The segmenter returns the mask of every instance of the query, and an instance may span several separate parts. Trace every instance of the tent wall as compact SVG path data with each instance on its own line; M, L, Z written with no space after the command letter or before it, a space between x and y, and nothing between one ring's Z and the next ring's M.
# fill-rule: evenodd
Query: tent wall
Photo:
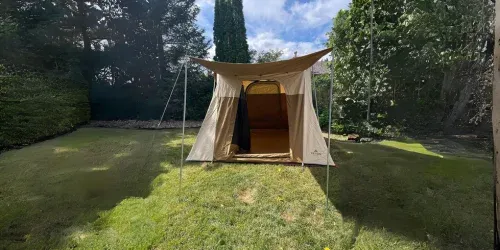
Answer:
M231 146L237 112L239 96L243 81L264 79L278 81L284 87L286 94L289 134L289 141L291 161L300 163L326 165L328 156L331 164L333 160L330 156L317 119L312 102L311 81L311 71L309 69L304 71L279 74L252 76L234 76L217 74L217 87L208 111L195 143L187 160L199 161L214 160L222 161L231 159L237 149Z
M211 100L210 104L203 122L201 127L199 131L195 142L187 158L187 161L214 161L214 144L215 140L216 128L219 106L218 98L214 95Z
M218 114L216 126L216 130L214 148L214 160L225 160L230 158L237 150L237 148L232 148L231 145L234 130L241 87L241 83L238 79L230 77L224 77L218 74L215 95L219 103L218 108Z
M304 125L304 152L304 163L309 164L315 164L326 165L326 157L329 157L329 162L334 165L331 155L328 152L328 148L325 142L319 123L318 119L316 115L313 103L311 83L311 70L304 71L304 78L305 82L304 87L305 89L304 94L304 116L303 118L305 122Z

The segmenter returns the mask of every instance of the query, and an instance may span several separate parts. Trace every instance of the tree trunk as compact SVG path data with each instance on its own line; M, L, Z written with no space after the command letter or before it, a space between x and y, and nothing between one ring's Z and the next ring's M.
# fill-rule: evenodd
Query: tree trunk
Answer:
M494 239L495 249L500 249L500 240L499 236L500 228L500 224L497 217L500 213L500 207L498 206L500 191L500 179L498 173L500 170L500 159L498 153L500 149L500 132L499 134L500 126L500 46L499 42L500 36L500 2L495 4L496 13L495 24L495 36L494 61L493 97L492 122L493 127L494 149L494 165L495 163L494 172Z

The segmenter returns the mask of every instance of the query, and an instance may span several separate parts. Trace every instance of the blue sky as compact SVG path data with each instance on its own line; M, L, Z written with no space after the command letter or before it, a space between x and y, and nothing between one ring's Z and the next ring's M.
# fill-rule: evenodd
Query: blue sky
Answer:
M270 49L280 49L284 51L284 58L289 58L293 56L294 51L297 51L299 56L325 48L325 43L327 38L326 33L331 30L332 23L332 19L340 9L347 9L351 0L243 0L247 37L250 48L259 51L266 51ZM215 0L196 0L196 4L200 7L200 13L197 20L198 25L205 30L205 36L212 41L213 37L213 26L214 4ZM213 45L209 55L212 59L215 49Z

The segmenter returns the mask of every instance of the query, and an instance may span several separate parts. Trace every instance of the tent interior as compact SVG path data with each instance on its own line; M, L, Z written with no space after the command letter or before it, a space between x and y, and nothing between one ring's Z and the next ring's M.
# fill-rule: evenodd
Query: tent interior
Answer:
M277 158L288 158L290 149L289 142L288 117L287 110L287 101L284 87L277 81L258 80L254 81L243 81L242 86L235 125L232 144L238 148L238 152L234 158L250 158L254 157Z

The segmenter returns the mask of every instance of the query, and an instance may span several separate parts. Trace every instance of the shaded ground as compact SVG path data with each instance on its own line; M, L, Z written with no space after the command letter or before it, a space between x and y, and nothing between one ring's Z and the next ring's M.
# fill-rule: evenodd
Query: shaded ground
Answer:
M478 138L475 136L468 136L451 136L445 137L425 138L417 139L418 142L431 151L432 151L444 154L453 154L458 156L469 157L476 157L488 159L492 159L492 141L488 139L484 138Z
M437 151L415 141L388 141L366 144L333 141L332 151L334 159L340 168L330 168L329 202L332 206L325 215L326 169L321 167L306 168L271 165L189 163L184 170L182 186L179 190L180 130L133 130L94 128L84 128L68 135L0 155L0 249L80 248L89 249L221 249L244 248L267 249L388 249L490 249L492 244L492 167L489 159L464 155L452 155ZM188 130L187 144L192 145L196 130Z

